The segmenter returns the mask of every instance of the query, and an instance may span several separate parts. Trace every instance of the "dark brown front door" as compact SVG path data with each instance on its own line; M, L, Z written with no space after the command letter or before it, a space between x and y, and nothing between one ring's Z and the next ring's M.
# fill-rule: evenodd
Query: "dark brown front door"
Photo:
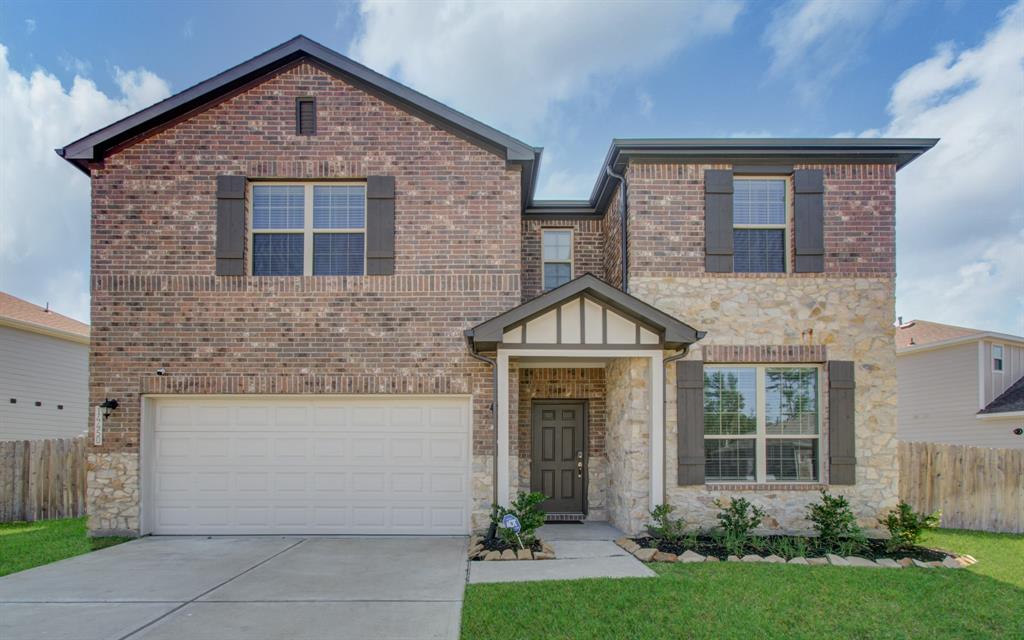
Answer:
M540 506L548 513L584 513L584 479L586 475L584 446L585 406L583 402L553 402L535 401L533 408L531 490L541 492L550 498Z

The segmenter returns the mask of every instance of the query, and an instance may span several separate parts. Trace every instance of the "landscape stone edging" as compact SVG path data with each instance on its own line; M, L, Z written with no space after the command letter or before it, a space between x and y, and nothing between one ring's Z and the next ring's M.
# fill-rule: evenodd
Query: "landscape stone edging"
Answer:
M535 552L530 549L506 549L500 552L496 550L488 550L484 548L482 536L474 535L470 538L468 554L468 560L487 561L506 561L551 560L555 559L555 552L553 548L542 540L540 540L542 551Z
M824 557L794 557L788 561L774 554L764 557L754 554L739 556L729 555L726 561L733 562L789 564L808 566L814 565L819 566L826 565L850 567L884 568L897 569L914 566L927 569L936 568L960 569L978 563L974 557L966 554L960 555L948 555L941 561L924 562L916 559L903 558L898 561L890 558L881 558L874 560L856 556L843 557L835 554L828 554ZM707 562L720 562L719 558L712 556L705 557L690 550L678 555L659 551L654 548L641 547L634 541L626 537L616 539L615 543L642 562L684 563Z

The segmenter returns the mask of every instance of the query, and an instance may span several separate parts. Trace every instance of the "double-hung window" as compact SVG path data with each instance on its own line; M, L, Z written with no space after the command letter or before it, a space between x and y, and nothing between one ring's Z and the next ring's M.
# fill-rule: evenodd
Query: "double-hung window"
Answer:
M549 290L565 284L572 279L573 263L573 244L572 229L543 229L542 234L543 284L544 290Z
M316 184L253 184L251 195L251 262L253 275L365 275L365 240L366 192L364 184L344 183L320 183Z
M788 213L788 180L784 178L754 178L738 177L734 179L733 204L733 216L734 272L785 272L788 253L787 247L788 239L787 227Z
M817 482L821 476L820 459L819 367L814 366L709 366L704 369L705 478L707 482L788 482Z
M1004 351L1002 345L992 345L992 365L993 371L999 372L1003 372L1003 365Z

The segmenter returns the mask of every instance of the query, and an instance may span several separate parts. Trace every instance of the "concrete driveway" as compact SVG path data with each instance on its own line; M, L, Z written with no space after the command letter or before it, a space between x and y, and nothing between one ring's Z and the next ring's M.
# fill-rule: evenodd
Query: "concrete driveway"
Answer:
M214 639L218 640L414 638L457 638L466 576L466 540L460 537L150 537L0 578L0 636L3 640L42 639L96 640Z

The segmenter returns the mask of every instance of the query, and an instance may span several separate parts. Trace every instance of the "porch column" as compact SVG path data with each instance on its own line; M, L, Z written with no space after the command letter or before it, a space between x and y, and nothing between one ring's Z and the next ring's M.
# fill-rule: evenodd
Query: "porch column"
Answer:
M497 457L497 475L496 480L498 503L506 507L510 501L509 464L509 355L508 351L497 350L498 396L495 400L495 410L497 417L497 449L495 453Z
M650 418L651 422L650 427L650 508L652 512L656 506L664 502L664 437L665 433L664 414L664 368L662 358L662 352L660 350L650 357L650 395L651 401Z

